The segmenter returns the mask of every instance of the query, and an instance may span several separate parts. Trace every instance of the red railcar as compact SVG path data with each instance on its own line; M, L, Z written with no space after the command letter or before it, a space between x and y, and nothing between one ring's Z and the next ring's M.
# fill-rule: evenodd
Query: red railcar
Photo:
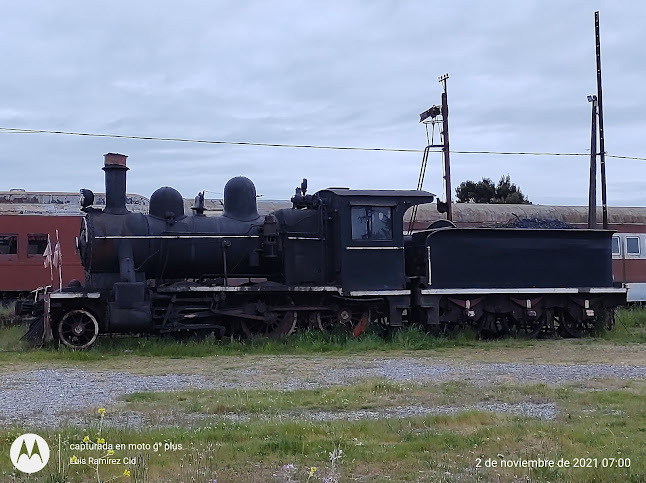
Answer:
M75 279L83 281L85 275L77 253L75 244L79 231L81 216L77 215L54 216L53 215L0 215L0 292L6 297L10 297L33 290L41 286L52 285L58 288L59 280L58 269L44 268L44 254L49 234L53 249L56 243L56 231L58 230L62 259L62 279L64 285Z
M50 285L58 289L59 281L58 269L44 268L44 254L47 244L47 238L49 234L53 250L57 241L56 234L57 229L62 255L62 276L63 286L75 279L83 283L85 276L76 248L76 238L79 234L83 214L80 210L79 195L75 193L45 192L27 192L23 190L0 191L0 298L16 298L37 288ZM148 208L148 199L139 195L128 195L128 209L137 212L146 212ZM100 205L104 200L103 195L99 194L96 202Z

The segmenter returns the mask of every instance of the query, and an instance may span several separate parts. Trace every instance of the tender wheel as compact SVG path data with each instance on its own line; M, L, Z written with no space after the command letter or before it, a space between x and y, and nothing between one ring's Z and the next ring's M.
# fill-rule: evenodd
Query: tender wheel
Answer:
M81 309L77 309L66 313L58 324L58 333L60 341L67 346L76 349L83 349L91 346L95 341L98 335L99 328L97 319L88 311Z
M518 321L513 319L509 325L510 329L510 333L513 337L532 338L536 338L543 332L547 322L546 314L543 314L534 320L522 320Z
M502 315L490 313L485 313L476 323L476 331L480 336L481 338L490 339L503 337L510 334L510 327L507 315Z
M570 313L567 309L561 309L559 312L559 327L560 335L564 337L580 338L589 333L592 333L594 329L594 320L578 320L573 316Z

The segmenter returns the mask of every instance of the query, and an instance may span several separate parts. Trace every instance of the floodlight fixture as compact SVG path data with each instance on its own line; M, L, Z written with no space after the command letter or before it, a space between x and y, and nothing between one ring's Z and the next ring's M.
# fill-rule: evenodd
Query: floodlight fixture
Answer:
M595 95L588 95L587 98L588 102L596 102L597 100L597 96Z
M449 78L449 74L447 73L443 75L438 77L438 82L441 83L447 79Z
M434 119L441 114L441 107L436 105L433 105L433 106L425 111L419 115L420 117L420 121L418 122L422 122L424 121L430 117Z

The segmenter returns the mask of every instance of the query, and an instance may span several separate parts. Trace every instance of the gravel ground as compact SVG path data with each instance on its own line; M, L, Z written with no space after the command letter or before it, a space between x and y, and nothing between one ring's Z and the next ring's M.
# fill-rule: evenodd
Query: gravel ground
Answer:
M28 426L54 426L77 421L81 412L115 404L126 394L145 391L171 391L187 389L258 388L271 388L283 390L309 389L376 378L405 383L430 383L454 380L471 382L483 386L501 383L535 383L562 384L599 378L646 379L646 367L614 364L556 364L443 362L433 358L342 358L326 357L301 359L290 357L267 357L249 367L219 372L210 376L181 374L165 375L137 375L124 372L93 372L77 369L41 369L0 375L0 425L22 424ZM313 418L359 419L364 418L400 417L477 409L549 419L557 414L556 406L525 403L518 405L495 403L476 406L423 408L416 406L398 407L380 411L344 412L309 414ZM137 414L125 414L114 424L141 425ZM278 374L275 367L281 367L284 371Z
M555 403L540 403L522 402L520 403L495 403L455 406L444 405L432 407L420 406L402 406L373 409L330 411L305 411L280 413L276 415L260 415L261 418L269 419L278 417L285 420L302 419L314 421L329 421L340 420L355 421L367 419L371 420L384 419L396 419L434 415L450 415L472 410L493 412L523 416L546 420L554 419L559 414ZM230 413L223 416L224 419L236 422L244 422L252 420L257 415L239 414Z

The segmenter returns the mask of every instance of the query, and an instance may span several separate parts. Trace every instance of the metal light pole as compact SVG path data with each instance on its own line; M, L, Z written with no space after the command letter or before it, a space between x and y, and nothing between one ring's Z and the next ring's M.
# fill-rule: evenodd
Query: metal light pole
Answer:
M442 104L442 110L443 130L442 134L443 140L444 170L447 210L447 220L452 221L452 200L450 170L449 132L448 119L447 85L446 81L449 77L448 73L438 77L438 82L443 83Z
M601 64L600 36L599 31L599 12L595 11L595 29L596 51L597 83L597 88L599 124L600 158L601 184L602 196L603 224L603 229L608 229L608 216L607 209L606 186L605 153L603 117L602 91Z
M597 115L597 95L590 95L586 97L592 105L591 136L590 159L589 199L588 208L588 228L592 229L596 228L596 154L597 156L596 149L597 127L596 123Z
M417 191L422 189L429 154L431 148L442 148L444 161L444 174L446 197L446 203L441 203L438 198L437 206L438 212L447 214L447 220L452 221L452 210L450 168L449 134L448 117L447 83L448 73L438 77L438 81L443 85L442 102L441 106L434 105L430 108L420 114L420 123L426 124L427 145L424 151L418 180ZM442 144L434 144L433 139L433 135L435 131L435 124L441 114L442 130L441 132ZM409 223L409 234L412 233L416 218L418 205L415 205L412 209L411 217ZM428 128L429 122L432 126L432 130L431 139L429 139Z

